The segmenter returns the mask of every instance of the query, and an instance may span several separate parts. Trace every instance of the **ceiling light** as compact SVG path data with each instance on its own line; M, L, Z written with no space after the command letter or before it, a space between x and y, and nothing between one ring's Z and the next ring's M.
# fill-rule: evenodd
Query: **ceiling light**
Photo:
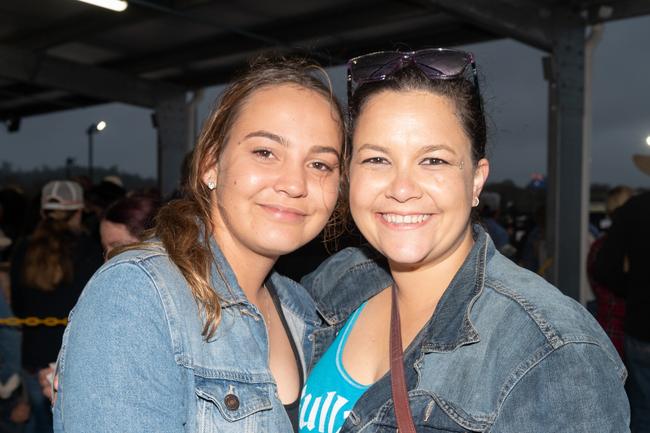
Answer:
M128 5L127 1L121 0L77 0L79 1L108 9L118 12L122 12L126 9Z

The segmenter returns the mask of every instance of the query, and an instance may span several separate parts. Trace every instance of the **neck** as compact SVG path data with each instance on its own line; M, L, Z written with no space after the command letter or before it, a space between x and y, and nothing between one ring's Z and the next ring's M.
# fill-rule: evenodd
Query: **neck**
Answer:
M256 303L263 291L263 284L278 258L275 257L269 257L258 254L246 248L231 237L219 235L225 231L216 229L213 235L226 259L231 267L237 279L239 285L246 296L251 302Z

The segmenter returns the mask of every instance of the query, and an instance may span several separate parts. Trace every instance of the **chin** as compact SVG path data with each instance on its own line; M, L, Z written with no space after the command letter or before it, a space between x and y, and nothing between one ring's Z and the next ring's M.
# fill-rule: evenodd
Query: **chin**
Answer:
M380 249L380 252L390 261L396 264L406 265L409 266L421 264L426 260L429 255L430 251L424 251L407 247L399 249L392 247L393 248Z
M265 241L259 245L258 253L271 257L277 257L291 253L295 251L306 244L309 240L299 239L292 239L292 237L286 236L285 237L279 236L270 236L265 239Z

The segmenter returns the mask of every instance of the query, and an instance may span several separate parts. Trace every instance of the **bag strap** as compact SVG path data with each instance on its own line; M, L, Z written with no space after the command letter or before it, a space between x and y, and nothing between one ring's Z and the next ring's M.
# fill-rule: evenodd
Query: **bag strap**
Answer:
M390 330L390 366L391 388L395 414L399 433L416 433L411 410L408 401L408 397L405 378L399 309L397 303L396 284L393 284L392 289L391 315Z

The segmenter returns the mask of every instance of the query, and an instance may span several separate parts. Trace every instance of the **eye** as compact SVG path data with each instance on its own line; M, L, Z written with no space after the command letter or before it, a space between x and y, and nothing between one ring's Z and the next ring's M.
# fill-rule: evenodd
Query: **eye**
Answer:
M423 159L420 163L422 165L429 165L433 166L438 165L446 165L449 163L448 162L442 159L433 157Z
M311 163L311 167L315 168L316 170L325 172L329 172L333 171L333 168L328 164L321 161L315 161Z
M262 159L270 159L274 156L272 151L271 150L262 148L263 149L256 149L251 152Z
M386 158L382 157L370 157L372 158L368 158L361 161L362 164L369 164L373 165L384 164L389 164L388 160Z

